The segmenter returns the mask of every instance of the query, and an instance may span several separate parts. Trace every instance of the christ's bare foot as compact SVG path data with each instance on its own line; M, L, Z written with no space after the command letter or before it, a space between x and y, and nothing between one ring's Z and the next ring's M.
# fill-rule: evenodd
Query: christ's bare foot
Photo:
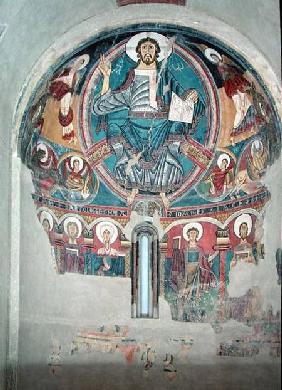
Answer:
M138 193L138 189L137 188L133 188L130 195L127 198L128 205L131 205L133 202L135 198Z
M168 209L170 205L169 201L165 193L160 193L160 195L161 197L165 208Z

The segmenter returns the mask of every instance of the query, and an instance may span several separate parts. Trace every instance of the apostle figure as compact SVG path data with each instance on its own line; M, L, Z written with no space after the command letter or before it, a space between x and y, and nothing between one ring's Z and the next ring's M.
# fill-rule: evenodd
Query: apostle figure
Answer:
M234 232L237 237L240 238L240 243L234 247L234 257L231 263L231 267L234 267L238 262L251 263L255 264L256 263L255 259L253 255L253 245L248 242L247 238L251 232L252 226L252 220L250 214L242 214L235 220L234 227Z
M76 273L78 272L83 273L83 268L84 262L83 257L81 253L81 239L80 241L82 230L82 226L80 221L75 217L70 216L65 219L64 224L64 231L67 237L64 248L65 256L65 272L72 272Z
M167 60L172 51L168 41L162 34L148 33L139 33L130 39L126 46L126 54L138 63L130 70L125 81L119 88L114 90L110 89L111 65L103 55L98 66L103 78L103 83L100 95L94 102L93 112L101 117L111 113L116 113L116 122L109 125L107 138L117 158L115 166L115 176L120 185L132 191L128 197L128 204L132 203L139 191L160 194L166 208L170 205L166 195L179 188L182 184L184 172L178 156L179 152L180 138L188 135L195 127L199 119L204 112L204 105L195 89L187 89L178 82L166 65ZM178 104L185 105L185 113L176 120ZM172 96L177 104L172 105Z
M179 292L180 296L192 297L194 293L199 296L200 290L206 290L216 282L215 276L211 269L211 263L209 258L204 253L203 249L199 246L198 241L203 236L203 229L200 223L194 222L196 223L188 223L183 229L183 236L187 241L187 245L184 251L184 271L180 276L178 283Z
M54 222L53 223L53 218L50 213L45 210L41 212L40 217L40 221L44 230L48 235L48 237L51 243L52 243L52 233Z
M108 221L104 221L98 223L96 227L96 234L99 241L104 245L98 249L97 254L102 257L102 263L98 272L98 273L102 275L106 272L117 275L123 275L124 271L124 255L112 246L116 241L118 237L118 230L116 226L112 223Z

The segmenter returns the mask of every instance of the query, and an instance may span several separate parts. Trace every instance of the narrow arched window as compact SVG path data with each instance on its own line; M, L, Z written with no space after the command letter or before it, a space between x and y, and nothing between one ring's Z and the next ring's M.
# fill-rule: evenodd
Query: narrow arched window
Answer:
M132 300L131 304L132 308L132 317L143 318L158 318L159 274L159 248L158 235L156 229L152 226L148 224L143 224L136 227L133 232L132 245L132 265L131 269L132 287Z

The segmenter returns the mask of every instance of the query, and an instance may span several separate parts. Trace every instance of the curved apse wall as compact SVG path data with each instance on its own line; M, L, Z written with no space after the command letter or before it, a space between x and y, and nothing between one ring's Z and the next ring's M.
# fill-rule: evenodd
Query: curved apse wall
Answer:
M50 240L56 272L115 277L131 277L134 282L139 274L132 269L132 231L142 221L153 224L158 231L159 279L154 293L165 297L170 306L172 319L180 321L217 323L229 319L249 323L263 317L260 286L253 285L253 276L264 257L263 220L265 206L271 197L262 181L267 169L281 154L281 126L271 97L259 76L241 56L214 38L191 29L166 25L143 24L105 32L53 66L38 85L24 115L19 140L20 158L31 169L34 186L33 198L37 208L38 216ZM281 270L281 258L277 255L278 280ZM132 306L138 294L132 291Z

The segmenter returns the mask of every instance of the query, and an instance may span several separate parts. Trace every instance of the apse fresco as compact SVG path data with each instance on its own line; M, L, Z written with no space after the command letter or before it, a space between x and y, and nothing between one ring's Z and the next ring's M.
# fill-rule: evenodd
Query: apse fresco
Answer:
M263 229L264 209L271 195L263 183L266 170L280 157L281 143L281 127L271 97L259 76L243 58L214 38L191 29L159 25L138 25L109 32L94 38L81 49L52 67L36 89L25 114L19 139L19 146L22 160L31 170L34 186L33 196L39 219L50 241L56 272L138 279L133 268L133 233L136 226L144 221L158 231L158 285L154 291L165 298L170 307L172 320L185 322L208 322L215 324L226 319L233 319L244 322L253 321L259 313L260 291L255 285L237 301L228 294L229 281L240 273L249 281L264 256ZM218 354L225 354L228 347L220 346Z

